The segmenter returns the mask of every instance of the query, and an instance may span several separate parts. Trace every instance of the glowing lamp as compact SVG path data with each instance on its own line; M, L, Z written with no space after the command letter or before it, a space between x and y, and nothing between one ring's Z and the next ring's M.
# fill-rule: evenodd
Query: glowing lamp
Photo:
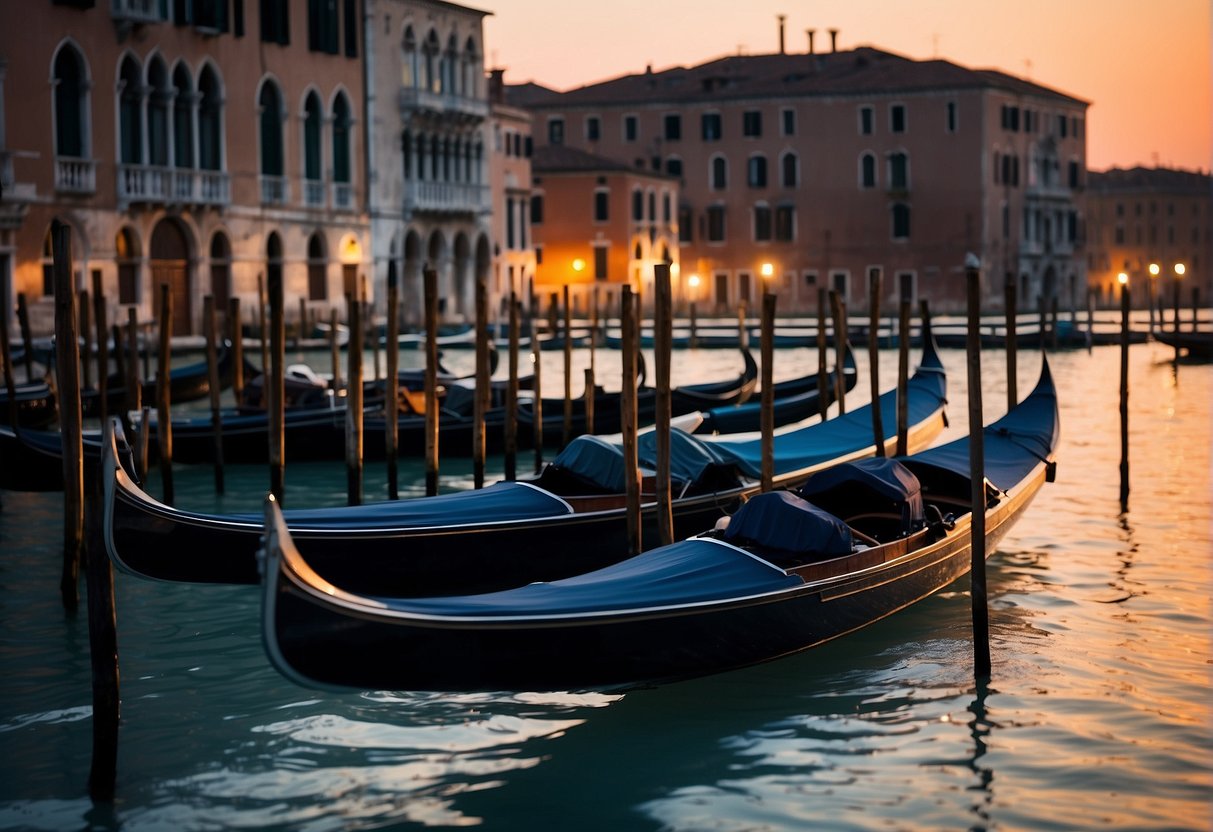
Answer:
M1177 277L1182 277L1186 272L1186 267L1184 263L1176 263L1174 266L1174 272Z
M1117 277L1118 281L1122 286L1127 284L1129 282L1129 278L1128 274L1124 272L1120 272Z
M575 272L580 272L584 270L585 266L585 262L582 258L577 258L573 260L572 267Z
M761 264L760 272L763 278L771 278L774 274L774 268L772 264L768 262Z
M700 278L698 274L691 274L688 279L688 285L691 287L698 287L700 284Z
M1151 263L1148 268L1150 276L1158 276L1160 272L1160 266L1156 263Z

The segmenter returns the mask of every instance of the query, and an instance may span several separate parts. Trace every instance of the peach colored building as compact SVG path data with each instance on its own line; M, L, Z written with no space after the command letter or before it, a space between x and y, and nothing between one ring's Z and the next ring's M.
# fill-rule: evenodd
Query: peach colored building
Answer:
M590 293L599 289L600 302L605 302L608 293L617 299L620 286L630 284L648 305L652 297L653 264L670 263L672 275L680 272L677 217L678 185L674 177L640 169L564 145L549 145L537 148L533 162L533 192L531 210L537 258L536 292L542 295L570 285L570 298L578 310L588 310ZM686 299L676 292L676 302Z
M174 295L175 334L199 332L203 296L241 296L246 316L256 306L258 277L281 268L290 311L300 296L319 312L343 301L343 292L368 265L369 227L365 211L362 122L364 33L360 1L288 0L166 3L155 0L112 0L108 2L24 3L22 24L0 27L0 61L5 65L0 150L5 186L0 216L0 300L7 315L19 292L28 298L35 330L50 330L53 304L47 231L55 217L71 226L77 286L90 289L99 274L112 321L125 320L128 306L146 320L154 314L155 285L167 281Z
M1000 305L1004 280L1016 280L1023 303L1032 307L1038 294L1072 304L1086 285L1083 251L1086 101L996 71L968 69L942 60L914 61L867 46L843 52L731 56L690 67L636 73L561 93L532 84L510 88L510 101L532 111L537 145L570 147L611 159L634 170L671 176L682 183L674 220L680 237L682 292L723 312L742 300L757 301L763 264L770 264L781 312L813 310L819 284L839 289L854 304L866 301L867 274L874 268L883 272L885 298L892 304L901 290L931 299L937 309L958 309L963 301L962 265L967 252L979 254L984 265L986 297L992 307Z
M494 241L492 279L489 289L503 315L508 315L508 297L512 291L523 299L536 276L536 253L531 225L532 173L532 155L531 116L525 111L504 104L503 69L490 71L491 139L489 162L492 209L492 234Z
M1090 173L1088 196L1089 233L1088 250L1088 280L1098 304L1117 304L1117 275L1126 271L1136 288L1134 305L1144 307L1146 279L1154 297L1170 309L1176 287L1175 265L1182 264L1184 273L1178 280L1184 307L1191 304L1191 290L1198 287L1206 307L1213 296L1213 177L1206 173L1171 169L1138 167ZM1158 264L1160 276L1149 279L1149 264Z

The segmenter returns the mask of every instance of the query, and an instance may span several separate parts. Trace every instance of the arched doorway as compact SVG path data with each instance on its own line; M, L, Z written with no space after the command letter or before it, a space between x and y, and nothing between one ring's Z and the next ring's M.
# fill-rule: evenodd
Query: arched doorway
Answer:
M470 245L465 234L461 232L456 236L454 243L454 254L452 280L452 286L456 313L462 313L466 319L472 317L467 289L468 285L469 267L471 263L471 256Z
M166 218L159 221L153 231L150 248L153 298L159 298L157 287L166 283L170 288L173 309L172 332L177 335L187 335L193 333L192 322L191 291L189 269L190 248L186 232L178 220Z

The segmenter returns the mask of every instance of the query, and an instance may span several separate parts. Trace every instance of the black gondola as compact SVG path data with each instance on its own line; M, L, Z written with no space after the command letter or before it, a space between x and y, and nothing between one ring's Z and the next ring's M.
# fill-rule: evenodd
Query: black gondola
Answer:
M803 497L782 490L751 498L721 529L624 560L598 571L494 593L434 598L391 596L384 587L366 595L330 582L312 567L306 542L297 547L276 503L266 501L262 638L271 662L284 676L304 686L347 689L462 691L533 690L614 690L668 682L739 668L799 652L864 627L933 594L968 572L972 561L968 438L914 456L835 468L809 480ZM1052 473L1059 432L1056 394L1045 363L1039 384L1028 398L984 432L987 490L985 556L990 555ZM346 555L356 561L358 549L352 543Z
M15 430L6 425L0 425L0 490L44 492L63 490L63 469L62 436L61 432L22 428ZM133 451L123 436L119 435L111 447L104 444L102 432L98 430L84 430L82 445L85 483L90 482L101 475L103 455L113 454L128 478L135 482Z
M1195 361L1208 361L1213 360L1213 332L1197 330L1182 331L1155 329L1152 334L1157 341L1178 350L1182 350L1191 359Z
M53 422L57 414L56 396L53 388L47 381L42 380L16 384L14 389L17 408L17 422L19 426L36 429L44 428ZM6 385L0 384L0 424L10 424L10 399Z

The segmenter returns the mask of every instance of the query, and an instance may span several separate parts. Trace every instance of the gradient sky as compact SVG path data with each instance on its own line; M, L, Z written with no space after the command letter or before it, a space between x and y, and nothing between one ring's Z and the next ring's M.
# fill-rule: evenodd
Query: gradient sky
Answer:
M1156 165L1208 171L1213 165L1213 0L801 0L496 0L467 0L468 5L494 13L485 21L489 65L506 68L506 82L534 81L561 90L637 71L695 64L741 50L753 54L778 50L778 14L786 14L787 51L807 51L806 29L817 28L816 49L828 48L830 28L837 28L840 50L866 44L917 59L943 58L971 68L998 68L1092 102L1088 114L1088 165L1093 169Z

